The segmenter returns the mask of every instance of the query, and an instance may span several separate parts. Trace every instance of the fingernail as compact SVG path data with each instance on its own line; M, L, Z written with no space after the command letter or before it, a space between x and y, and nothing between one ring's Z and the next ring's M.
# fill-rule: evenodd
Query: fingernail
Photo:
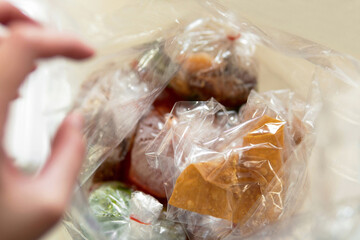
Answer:
M89 45L87 45L88 51L90 55L90 56L94 56L96 53L95 49Z
M78 130L82 130L84 125L84 121L83 117L80 113L75 112L71 113L68 117L68 120L70 124L74 127L80 129Z
M85 45L86 49L86 56L87 58L94 57L96 53L94 48L90 47L89 45Z

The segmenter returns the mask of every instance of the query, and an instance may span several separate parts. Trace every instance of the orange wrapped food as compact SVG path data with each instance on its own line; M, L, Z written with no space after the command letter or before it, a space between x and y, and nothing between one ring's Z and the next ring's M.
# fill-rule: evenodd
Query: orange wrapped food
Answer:
M275 179L279 181L280 185L282 180L276 175L283 165L284 129L284 122L271 118L267 116L263 116L256 124L254 128L244 137L243 144L244 152L241 154L234 152L225 160L202 162L191 164L181 173L176 182L173 192L169 201L169 205L206 215L210 215L219 218L225 219L235 223L240 223L244 221L249 211L262 197L266 198L265 191L270 183ZM272 210L268 212L270 213L264 221L271 221L277 218L279 211ZM266 208L276 208L280 206L266 202Z

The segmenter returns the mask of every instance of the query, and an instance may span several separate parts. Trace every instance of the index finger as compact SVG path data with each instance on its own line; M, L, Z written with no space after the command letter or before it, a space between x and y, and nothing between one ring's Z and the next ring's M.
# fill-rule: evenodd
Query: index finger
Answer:
M0 94L0 98L10 100L14 99L16 96L17 90L25 78L34 68L37 59L42 58L47 58L59 56L62 56L75 59L82 59L87 58L93 55L94 51L89 47L77 39L67 34L60 33L26 24L17 24L10 27L10 35L2 40L0 47Z
M77 59L84 59L91 56L95 53L92 49L75 38L71 36L36 27L29 24L18 23L9 27L10 35L4 38L0 46L0 145L3 134L3 127L5 123L9 102L17 97L17 93L18 89L28 74L33 71L37 59L42 58L47 58L61 56Z
M20 21L30 23L37 25L38 25L38 23L29 17L27 16L17 8L8 2L6 1L2 1L0 0L0 23L4 25L8 25L16 21Z

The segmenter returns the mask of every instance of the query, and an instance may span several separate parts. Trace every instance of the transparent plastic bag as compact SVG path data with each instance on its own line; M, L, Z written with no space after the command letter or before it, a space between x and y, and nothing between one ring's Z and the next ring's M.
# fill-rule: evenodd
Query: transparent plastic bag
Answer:
M213 18L200 18L174 33L175 35L171 41L171 52L169 55L172 60L180 65L180 69L169 83L169 87L177 94L189 100L207 100L212 97L227 107L237 107L245 103L251 90L256 87L257 79L257 71L253 56L256 46L246 32L242 33L228 22Z
M90 194L89 201L91 211L99 222L101 227L104 232L106 237L110 238L115 236L119 239L171 239L178 240L186 239L186 236L181 226L181 225L167 221L162 213L163 205L154 198L141 192L137 191L133 192L129 189L116 182L110 182L101 185Z
M173 75L177 69L176 65L169 62L166 55L162 54L161 50L162 48L161 43L156 41L148 45L138 46L136 48L123 51L116 56L111 56L113 60L105 59L105 63L101 69L96 71L82 84L79 95L73 110L81 112L85 118L85 128L84 132L88 145L86 159L80 178L81 183L85 182L120 143L132 132L140 118L145 113ZM152 67L167 63L167 68L163 69ZM147 70L152 69L151 73Z
M112 181L121 180L121 176L123 173L124 161L127 156L129 150L132 146L133 137L134 133L131 131L130 135L125 138L111 153L111 155L106 158L102 164L98 167L93 175L92 174L91 181L94 183L99 183L107 181Z
M260 228L285 217L291 216L302 199L296 195L304 194L306 187L307 160L310 156L314 135L313 122L307 122L302 118L296 118L296 113L300 113L304 116L310 113L316 115L315 106L308 105L294 97L293 92L282 90L260 94L252 92L249 97L248 102L243 108L240 114L241 121L231 113L226 112L224 107L215 101L191 103L180 103L176 104L163 130L148 148L148 156L151 164L161 169L164 175L173 177L165 179L164 183L169 201L168 212L170 217L184 224L189 232L194 239L240 238L249 235Z
M165 115L172 110L165 106L163 107L155 105L151 111L139 122L134 141L134 145L131 152L131 161L129 173L129 177L131 181L153 195L160 198L166 198L162 178L164 177L161 171L157 169L151 168L146 158L145 152L149 144L152 142L162 129L165 123L166 117Z
M317 121L317 140L314 144L299 136L296 130L287 134L291 138L300 140L304 147L313 144L314 150L308 162L309 190L304 196L305 202L295 215L270 225L247 237L249 239L359 239L359 233L359 171L360 167L358 145L360 137L359 118L359 95L360 65L357 60L301 38L266 27L259 28L241 17L241 9L233 8L229 11L214 1L171 0L167 1L145 1L135 0L116 1L110 0L100 1L60 0L51 2L38 0L21 1L13 0L27 13L57 29L74 32L97 48L98 56L94 61L78 65L60 60L42 63L38 71L32 77L40 82L45 92L53 93L45 96L46 107L36 112L39 107L38 102L32 102L28 107L45 119L47 147L58 125L71 107L72 103L71 96L76 96L80 85L92 74L100 69L117 72L106 64L111 62L123 69L129 69L130 57L142 55L142 51L124 49L145 44L153 44L158 38L169 39L167 33L175 32L200 19L205 22L215 18L215 22L224 22L240 32L250 44L256 46L252 55L255 65L259 92L280 89L289 89L302 99L323 103L318 119L313 119L314 114L303 115L296 113L294 119L299 118L306 125L299 128L314 127L309 123ZM101 123L94 129L93 146L101 151L97 158L94 154L82 176L81 187L75 191L73 202L64 222L74 239L107 239L91 212L87 204L87 179L127 134L136 124L141 115L146 114L147 107L143 106L136 110L137 105L132 105L122 111L136 112L136 118L117 120L123 121L126 131L117 136L115 130L110 136L111 147L96 144L96 135L107 129ZM205 219L193 217L203 226L212 226L216 218ZM220 220L213 231L230 228L226 220ZM34 146L34 138L18 146L23 150L23 145L33 149L41 149ZM29 89L24 86L24 92L38 93L39 88ZM111 119L112 111L107 109L109 115L105 117L97 116L104 121ZM209 138L217 134L216 130L208 127ZM314 92L310 90L314 81L319 92L312 96ZM41 123L33 120L29 125L33 128ZM31 161L40 155L30 151ZM152 105L140 97L139 104ZM218 120L229 118L236 120L235 113ZM94 119L98 110L88 116ZM298 194L292 194L292 198L298 198ZM46 159L46 154L42 154L41 159ZM165 87L164 81L159 89ZM98 131L98 127L105 128Z
M165 199L165 195L162 178L168 176L163 176L160 171L150 167L145 159L145 149L163 127L167 113L170 113L171 109L176 101L187 100L206 100L212 97L224 103L226 107L235 108L246 102L249 92L257 86L257 70L253 56L256 46L253 41L246 33L242 34L228 22L213 18L204 18L192 22L185 26L172 29L169 33L169 37L164 39L161 54L168 57L167 65L160 64L150 67L144 74L151 74L153 70L165 69L172 65L177 66L177 70L171 78L166 90L155 103L153 109L146 117L141 120L137 129L131 156L130 178L132 182L154 195Z
M311 102L328 104L329 108L333 109L335 96L340 95L339 91L346 91L351 88L358 85L357 80L359 76L358 63L350 57L339 54L320 46L297 37L274 30L265 28L259 29L247 21L227 11L213 2L184 1L180 3L172 2L153 2L141 3L134 1L124 7L112 17L122 23L121 19L132 19L131 27L127 28L121 24L115 29L131 29L126 31L139 33L138 38L133 42L140 42L155 35L161 35L171 27L175 33L178 29L184 29L191 23L199 19L206 19L213 18L228 23L244 35L250 44L257 45L252 55L257 67L258 90L262 92L268 90L288 88L295 92L302 100L307 99ZM246 235L252 231L254 224L249 222L243 229L235 228L226 220L210 217L206 219L196 214L188 221L196 224L191 226L187 225L188 231L195 233L192 237L211 237L212 233L216 232L222 236L231 239L240 235L250 238L255 238L269 234L275 239L281 237L286 232L286 236L295 239L302 226L309 226L308 236L315 239L318 235L313 229L313 224L308 217L301 217L303 213L311 213L310 216L322 216L324 212L320 206L314 211L311 206L317 203L319 196L323 189L316 184L319 178L319 174L313 174L311 169L309 189L308 194L304 192L305 204L301 204L303 199L296 194L296 186L288 188L288 198L282 200L286 206L290 206L294 209L299 208L299 212L292 216L292 209L285 211L289 216L285 222L280 221L273 223L260 221L260 226L271 224L252 235ZM286 134L290 139L294 139L295 144L300 142L299 150L288 154L298 154L300 159L306 159L306 155L302 157L303 149L313 144L316 148L311 137L303 139L305 135L310 133L302 130L312 130L315 114L311 114L311 110L304 115L296 110L296 104L294 104L294 114L289 121L294 123L293 129ZM297 176L306 175L308 168L300 161L294 163L294 169L301 172ZM217 134L216 129L209 128L205 135L210 138ZM298 181L299 188L306 185L305 178L301 178L305 181ZM311 91L313 84L318 85L319 92ZM292 221L297 222L299 218L302 224L293 225ZM235 114L231 112L229 119L234 119ZM125 40L121 37L119 43L123 44ZM286 228L288 222L289 231L281 231ZM315 111L321 107L315 104ZM165 41L165 47L171 43ZM257 209L260 214L264 209ZM150 21L143 22L144 17ZM304 124L298 126L299 120ZM320 157L316 163L323 161ZM136 18L132 15L141 16ZM183 65L179 64L180 70Z

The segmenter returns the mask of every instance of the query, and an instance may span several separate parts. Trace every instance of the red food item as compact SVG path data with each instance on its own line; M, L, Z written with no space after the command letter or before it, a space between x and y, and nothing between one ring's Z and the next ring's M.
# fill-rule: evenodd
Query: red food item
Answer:
M162 129L166 120L166 114L170 112L177 99L173 98L174 95L168 90L165 90L155 102L152 110L139 122L131 154L131 160L129 178L132 183L154 196L160 198L165 198L166 196L164 186L164 175L160 169L155 169L150 166L146 158L145 153L148 145L152 142Z

